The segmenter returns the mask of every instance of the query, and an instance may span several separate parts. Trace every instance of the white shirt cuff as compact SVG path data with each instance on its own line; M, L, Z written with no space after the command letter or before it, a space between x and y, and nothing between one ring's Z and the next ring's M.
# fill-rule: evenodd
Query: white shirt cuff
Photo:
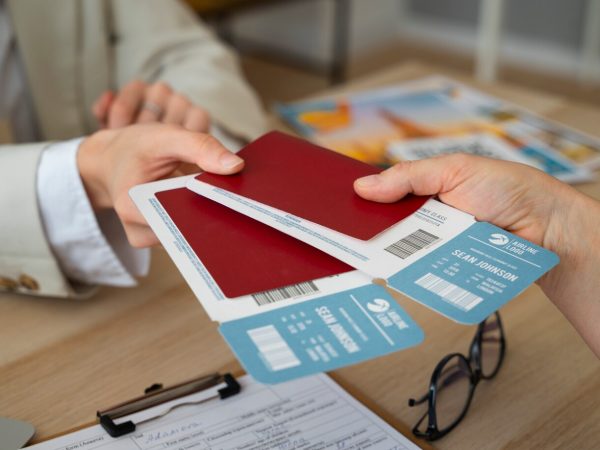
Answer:
M136 285L136 276L143 276L148 273L150 258L150 249L135 249L129 245L123 228L115 212L111 210L101 212L96 215L91 206L78 171L76 157L82 138L49 145L43 152L37 172L37 192L42 219L49 243L67 278L88 284L100 284L124 287Z

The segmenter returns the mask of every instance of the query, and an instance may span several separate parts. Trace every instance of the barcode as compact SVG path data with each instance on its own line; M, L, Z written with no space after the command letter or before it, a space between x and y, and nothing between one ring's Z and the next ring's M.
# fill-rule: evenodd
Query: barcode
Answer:
M439 240L439 237L436 236L421 229L420 229L401 239L397 242L385 248L385 250L397 256L402 259L406 259L417 251L422 249Z
M300 296L319 292L319 289L313 281L309 281L293 285L253 294L252 296L258 305L260 306Z
M477 305L484 299L470 292L431 273L429 273L418 279L415 283L427 290L438 295L444 300L451 303L456 306L465 311L469 311Z
M301 364L301 362L288 345L274 326L269 325L260 328L252 329L247 332L250 338L257 347L266 365L273 371L277 371L297 366Z

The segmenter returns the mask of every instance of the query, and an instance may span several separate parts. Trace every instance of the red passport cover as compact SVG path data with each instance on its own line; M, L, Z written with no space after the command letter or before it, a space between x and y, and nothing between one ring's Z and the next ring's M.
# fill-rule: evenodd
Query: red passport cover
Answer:
M156 193L156 197L226 296L232 298L282 287L346 272L354 269L317 249L246 216L196 194L185 187Z
M420 208L429 197L410 195L393 204L383 204L362 199L353 191L353 183L357 178L378 173L380 169L283 133L274 131L263 136L248 145L237 154L245 160L244 170L238 174L225 176L206 173L197 176L198 180L281 210L361 240L368 240L410 215Z

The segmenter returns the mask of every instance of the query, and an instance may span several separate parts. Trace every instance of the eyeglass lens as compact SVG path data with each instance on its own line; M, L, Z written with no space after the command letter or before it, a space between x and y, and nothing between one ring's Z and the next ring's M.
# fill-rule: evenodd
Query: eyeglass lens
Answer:
M488 318L484 324L481 340L480 355L481 353L481 370L483 377L488 377L492 376L499 366L501 359L501 349L502 345L500 324L498 322L496 315L493 315Z
M443 430L457 420L464 410L469 397L471 381L471 371L465 358L457 355L450 358L444 366L438 379L436 389L436 403L435 407L437 420L438 429Z

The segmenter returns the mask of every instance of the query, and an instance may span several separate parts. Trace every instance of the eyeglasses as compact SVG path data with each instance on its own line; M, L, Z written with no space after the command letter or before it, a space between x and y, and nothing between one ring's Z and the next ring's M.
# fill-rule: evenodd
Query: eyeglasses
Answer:
M419 399L409 399L409 406L412 407L428 401L428 409L413 428L413 435L431 441L436 440L444 436L457 426L466 414L471 402L475 388L482 379L491 379L497 374L503 361L506 347L503 327L499 313L496 312L479 325L470 347L468 358L460 353L448 354L438 363L433 372L428 392ZM425 430L425 418L429 418Z

